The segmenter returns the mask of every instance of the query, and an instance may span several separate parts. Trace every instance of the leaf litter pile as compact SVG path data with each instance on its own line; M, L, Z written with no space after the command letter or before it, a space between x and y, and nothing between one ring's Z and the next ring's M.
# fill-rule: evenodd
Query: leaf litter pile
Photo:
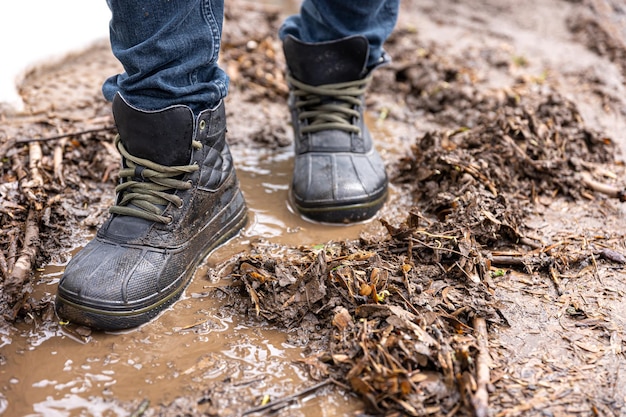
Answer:
M358 242L332 242L312 248L286 248L260 244L237 261L232 275L251 302L240 306L250 313L292 331L292 343L306 344L310 354L304 364L314 379L329 379L358 393L373 413L388 415L487 415L491 385L487 327L509 325L494 294L494 279L505 274L505 269L543 273L553 278L558 292L558 275L580 269L589 258L578 250L547 241L525 223L545 199L558 197L572 200L610 197L624 201L623 184L607 185L618 177L606 167L623 168L614 162L615 145L610 138L586 126L575 104L551 89L544 80L521 79L510 88L481 93L473 85L471 72L460 63L446 63L432 50L415 59L415 46L421 43L412 31L397 31L388 42L392 55L402 57L374 78L372 91L382 94L391 87L412 110L427 109L432 119L444 121L449 128L430 131L415 140L412 154L395 162L393 180L415 203L404 219L380 219L387 232L386 237L363 235ZM620 265L625 259L620 253L606 248L598 256Z
M547 94L533 92L522 83L514 91L478 99L474 96L450 97L467 101L479 119L472 120L474 128L462 126L453 131L433 131L416 140L414 154L398 162L395 182L409 185L404 190L413 194L415 204L403 221L381 219L389 234L383 240L363 238L357 242L330 243L323 247L284 251L272 246L259 246L239 260L233 273L250 297L250 312L296 332L295 340L307 340L313 360L307 361L312 377L330 378L360 394L373 411L390 415L453 414L461 409L485 416L487 405L489 355L485 343L485 325L507 325L492 294L492 278L503 271L498 267L516 267L523 271L564 272L577 260L551 256L550 242L542 242L524 222L541 196L576 198L589 197L594 170L612 162L613 144L609 139L586 128L573 104L554 92ZM454 81L447 87L451 96L462 90L461 82Z
M370 87L369 109L399 122L419 115L439 126L413 139L412 153L388 163L392 183L414 203L402 218L380 218L384 235L364 235L357 241L331 242L313 247L288 248L261 242L232 261L232 307L288 330L291 343L304 346L309 354L301 361L313 380L331 382L360 395L371 413L382 415L487 415L494 380L490 376L489 329L509 325L494 294L495 282L510 270L545 273L559 290L558 276L580 269L590 258L575 247L548 241L526 223L546 199L624 199L623 185L617 179L622 167L614 161L615 145L608 137L587 127L575 105L549 86L549 80L519 78L514 85L485 92L475 86L477 74L462 61L447 60L433 47L416 48L423 44L417 32L399 27L386 45L395 62L378 70ZM61 249L67 250L71 233L60 225L79 221L95 227L105 217L103 195L112 193L117 162L110 146L112 121L102 102L92 97L45 108L35 108L40 98L36 89L26 101L34 115L28 118L6 115L0 147L3 179L1 217L2 316L8 323L37 314L54 321L49 301L31 298L34 270ZM227 10L226 19L239 19L245 14L254 30L246 31L245 26L225 25L223 56L234 84L231 94L251 108L270 99L284 107L283 63L278 42L272 37L280 15L251 7ZM258 131L245 134L259 145L285 146L284 118L259 123ZM605 247L591 258L619 264L626 262L620 253ZM386 112L383 103L394 100L404 104L404 112ZM230 138L236 144L247 139L238 137L236 127Z

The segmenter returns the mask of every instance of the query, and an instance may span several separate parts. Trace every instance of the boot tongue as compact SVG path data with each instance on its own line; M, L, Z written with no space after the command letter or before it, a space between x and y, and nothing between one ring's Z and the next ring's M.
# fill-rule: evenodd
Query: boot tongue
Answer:
M129 105L118 93L113 100L112 108L114 117L122 143L128 152L135 157L146 159L165 166L188 165L191 159L194 118L192 110L185 106L174 106L158 111L141 111Z
M283 43L283 49L289 70L294 78L304 83L315 86L353 81L363 78L366 74L366 67L369 51L368 40L363 36L352 36L336 41L317 43L305 43L288 34Z

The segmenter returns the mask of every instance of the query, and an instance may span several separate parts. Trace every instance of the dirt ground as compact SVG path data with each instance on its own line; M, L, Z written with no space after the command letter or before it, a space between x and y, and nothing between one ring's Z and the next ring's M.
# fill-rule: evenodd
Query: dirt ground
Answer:
M53 310L55 286L69 257L90 238L111 204L120 159L111 144L115 133L109 107L98 92L103 78L120 70L105 42L29 74L20 88L27 110L17 114L6 109L0 115L0 218L1 236L0 415L207 416L275 415L280 416L615 416L626 415L626 281L625 175L623 159L626 143L626 8L620 0L406 0L397 27L385 47L394 61L376 72L367 97L368 120L390 174L392 195L376 219L365 224L339 228L312 224L301 219L285 205L291 166L291 134L286 107L284 62L276 31L293 1L281 6L228 1L221 62L232 79L227 105L230 142L250 212L250 224L237 238L211 255L180 302L150 323L130 332L100 333L58 321Z

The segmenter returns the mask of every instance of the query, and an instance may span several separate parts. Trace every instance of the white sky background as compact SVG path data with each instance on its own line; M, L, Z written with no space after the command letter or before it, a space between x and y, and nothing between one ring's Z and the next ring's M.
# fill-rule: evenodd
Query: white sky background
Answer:
M108 37L108 24L111 15L105 0L30 0L10 1L4 0L0 6L0 103L6 103L19 107L21 101L16 90L16 83L25 70L34 65L47 61L61 58L67 53L85 48L94 42Z

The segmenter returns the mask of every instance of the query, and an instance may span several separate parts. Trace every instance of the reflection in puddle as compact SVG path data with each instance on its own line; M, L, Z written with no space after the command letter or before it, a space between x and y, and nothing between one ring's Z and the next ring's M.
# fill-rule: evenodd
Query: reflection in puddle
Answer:
M75 415L82 415L86 412L91 416L128 416L128 411L112 402L109 402L100 398L91 398L87 399L74 394L71 394L59 399L54 399L50 396L40 403L34 404L33 411L38 415L56 417Z

